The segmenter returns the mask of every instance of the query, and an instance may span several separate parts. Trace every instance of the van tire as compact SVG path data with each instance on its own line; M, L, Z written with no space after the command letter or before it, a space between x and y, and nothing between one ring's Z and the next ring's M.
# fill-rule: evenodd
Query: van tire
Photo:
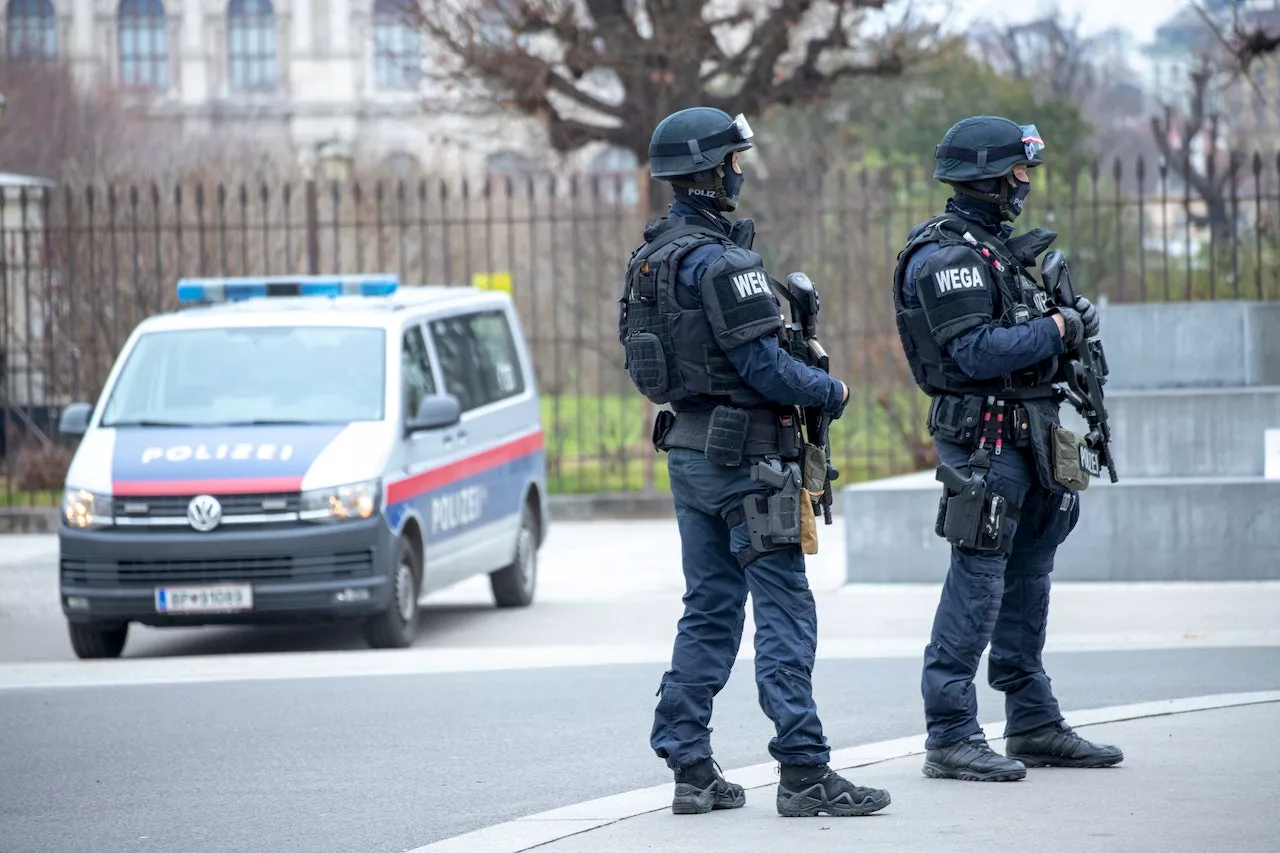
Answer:
M119 658L127 641L129 623L118 625L99 623L84 623L68 622L68 629L72 648L79 659Z
M419 628L419 614L418 599L422 576L421 557L411 542L402 535L397 541L395 565L391 578L391 596L387 609L366 619L363 630L364 636L369 646L376 649L395 648L407 648L415 642Z
M502 608L527 607L533 602L537 583L539 530L539 520L533 506L526 502L521 519L513 562L504 568L490 574L491 589L497 606Z

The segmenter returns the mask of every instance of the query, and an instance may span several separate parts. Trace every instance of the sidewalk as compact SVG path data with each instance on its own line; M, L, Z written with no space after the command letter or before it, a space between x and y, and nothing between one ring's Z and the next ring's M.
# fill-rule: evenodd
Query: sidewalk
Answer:
M1102 770L1031 769L1024 781L1013 783L973 783L925 779L918 754L865 766L847 773L857 783L888 788L894 801L874 817L783 819L776 814L773 783L749 789L745 808L699 816L675 816L667 809L626 818L536 847L540 853L571 853L732 850L736 853L777 853L781 851L947 851L957 853L1026 849L1044 853L1096 853L1100 851L1183 853L1218 850L1246 853L1278 850L1280 832L1275 769L1280 762L1280 744L1273 735L1280 725L1280 701L1079 727L1084 737L1121 746L1127 758L1119 767ZM1004 742L988 731L993 747L1002 751ZM589 828L592 819L584 814L579 819Z

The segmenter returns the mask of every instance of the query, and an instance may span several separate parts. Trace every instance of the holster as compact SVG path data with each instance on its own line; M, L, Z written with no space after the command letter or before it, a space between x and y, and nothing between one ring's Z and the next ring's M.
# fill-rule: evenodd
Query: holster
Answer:
M1004 552L1007 556L1012 546L1012 536L1005 536L1007 505L1003 496L988 492L986 476L989 466L989 453L983 448L976 451L969 459L971 473L967 478L951 467L944 464L938 466L936 477L945 486L935 525L935 532L953 544L979 552Z
M725 521L732 528L746 521L751 544L737 554L737 562L744 568L765 553L802 543L803 506L808 500L802 489L802 476L799 464L794 462L784 463L774 457L753 464L751 471L752 480L769 487L771 493L748 495L744 500L741 509L735 508L724 514ZM816 524L813 533L816 547ZM808 511L812 518L812 504Z

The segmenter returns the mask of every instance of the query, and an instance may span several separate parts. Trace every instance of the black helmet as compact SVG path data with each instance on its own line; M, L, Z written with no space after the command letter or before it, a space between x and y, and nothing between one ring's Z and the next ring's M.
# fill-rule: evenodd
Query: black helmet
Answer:
M934 177L942 182L957 183L1004 177L1017 165L1032 167L1043 164L1038 152L1045 147L1034 124L1022 126L1006 118L990 116L973 116L959 121L948 130L935 150L936 165Z
M713 170L724 162L729 153L751 149L752 131L744 116L731 117L723 110L707 107L694 107L678 111L664 118L654 130L649 147L650 173L652 178L663 179L686 177L700 172Z
M1001 220L1012 221L1021 213L1030 185L1017 180L1011 173L1018 166L1034 167L1044 163L1038 153L1046 147L1035 125L1020 125L1006 118L990 116L973 116L959 121L948 130L935 151L936 168L933 176L938 180L953 185L959 193L998 205Z

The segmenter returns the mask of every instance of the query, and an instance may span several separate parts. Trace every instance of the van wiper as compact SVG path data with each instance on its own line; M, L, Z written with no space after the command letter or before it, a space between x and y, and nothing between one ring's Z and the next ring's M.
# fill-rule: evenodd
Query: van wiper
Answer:
M248 426L268 426L291 425L314 425L323 421L292 419L253 419L251 420L238 421L221 423L217 426L233 427Z
M104 422L100 425L105 428L110 427L192 427L201 425L188 422L182 422L165 420L145 419L125 419L108 422Z

